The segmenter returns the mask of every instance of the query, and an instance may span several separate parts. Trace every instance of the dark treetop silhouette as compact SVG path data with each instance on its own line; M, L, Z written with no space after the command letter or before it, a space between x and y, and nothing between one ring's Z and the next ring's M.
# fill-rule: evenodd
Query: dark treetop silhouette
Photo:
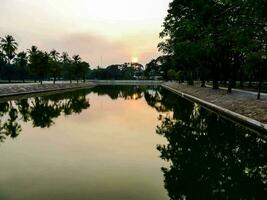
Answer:
M240 81L240 87L243 87L245 81L249 81L249 87L253 81L258 81L259 95L260 93L263 81L267 79L267 43L267 20L266 22L267 5L266 0L224 0L220 1L214 0L195 0L191 1L179 0L172 0L169 6L168 13L163 24L163 29L160 35L162 41L158 46L159 51L164 55L152 60L147 64L145 73L148 77L155 75L161 75L166 79L177 80L182 81L187 80L189 84L193 84L193 80L201 80L203 88L205 85L205 81L213 81L213 88L217 89L221 80L224 84L228 84L228 92L231 92L232 87L236 85L236 81Z
M63 52L62 55L54 49L49 52L45 52L40 50L36 46L32 46L27 52L24 51L17 53L18 44L15 40L11 35L8 35L0 39L0 80L8 80L10 83L12 79L25 81L26 80L39 80L42 85L43 80L48 80L52 79L54 83L58 80L69 80L71 83L74 78L78 82L81 78L84 82L90 71L90 65L86 62L82 61L81 57L78 55L74 55L71 59L66 52Z

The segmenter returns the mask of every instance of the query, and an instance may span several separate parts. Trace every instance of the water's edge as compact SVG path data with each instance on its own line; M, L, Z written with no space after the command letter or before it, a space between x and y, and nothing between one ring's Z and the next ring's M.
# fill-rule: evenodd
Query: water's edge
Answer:
M255 132L263 133L267 139L267 124L262 123L253 119L237 113L222 107L198 98L180 91L167 85L165 85L163 81L126 81L128 80L121 81L111 80L105 81L107 80L99 80L95 81L90 81L85 83L75 84L54 84L56 85L51 84L43 85L47 87L40 87L40 85L32 85L28 86L25 91L21 91L20 88L25 86L19 86L17 91L11 87L6 89L13 89L13 92L9 92L8 90L4 93L0 94L0 102L8 100L11 98L13 99L25 97L34 96L42 94L42 95L54 93L59 93L68 91L72 91L82 89L89 89L94 87L98 85L157 85L162 87L194 103L197 103L212 112L214 112L225 118L241 125L245 126Z
M253 119L237 113L222 107L216 105L206 101L180 91L164 84L161 84L162 87L194 103L196 103L209 110L209 111L214 112L227 119L234 122L244 126L248 128L252 131L258 133L265 138L267 138L267 124L262 123ZM259 133L263 133L265 135L263 135Z

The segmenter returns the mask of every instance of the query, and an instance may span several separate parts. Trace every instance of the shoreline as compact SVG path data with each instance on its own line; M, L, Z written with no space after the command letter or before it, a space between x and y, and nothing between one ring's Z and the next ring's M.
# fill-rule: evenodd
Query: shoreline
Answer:
M219 90L215 91L210 88L201 88L197 86L188 86L184 84L179 84L174 82L152 81L146 81L138 80L134 81L124 80L91 80L85 83L55 83L57 84L46 83L42 85L38 84L10 85L0 88L0 103L7 100L32 96L36 96L42 94L52 94L60 92L71 91L90 88L100 85L158 85L192 102L197 103L209 110L218 114L227 119L238 123L258 132L264 132L267 136L267 97L260 101L253 100L254 96L245 92L233 92L233 94L228 94L223 90ZM256 110L253 108L258 105L254 102L261 106L266 104L266 107L261 107ZM245 109L244 109L241 101L246 102ZM239 100L242 98L242 101Z
M35 84L15 85L9 85L4 87L0 87L0 102L4 99L15 97L19 97L23 96L32 95L36 94L36 95L44 93L48 93L65 91L83 89L90 88L95 86L97 85L91 82L87 82L85 83L71 83L73 84L66 83L46 84Z
M250 129L257 132L264 133L266 137L267 135L267 124L265 123L265 119L264 117L264 122L261 122L261 121L251 117L249 117L245 115L240 113L240 110L238 110L238 106L240 106L239 101L235 99L235 94L226 94L224 90L218 91L214 91L214 93L217 92L221 92L222 94L217 98L223 98L223 96L226 96L233 99L232 105L231 105L234 109L229 108L229 106L222 106L219 101L214 100L213 102L207 99L200 96L206 93L193 93L195 92L189 89L193 89L191 88L202 90L208 90L212 91L212 90L211 88L203 88L201 89L195 86L182 86L182 89L176 82L175 84L171 83L165 83L161 86L168 90L190 101L198 104L212 112L214 112L225 118L229 120L237 123L241 125L245 126ZM261 110L262 113L258 113L260 116L263 112L263 115L267 115L267 111L266 113L265 110ZM248 106L247 111L253 112L252 111ZM266 101L267 103L266 99L261 101Z
M251 118L249 118L245 116L224 108L208 102L188 94L182 92L168 86L164 85L161 86L164 87L164 88L178 95L183 98L187 99L187 100L200 105L206 109L219 115L229 120L239 124L245 126L251 130L254 131L265 132L263 133L267 134L267 124L264 124Z

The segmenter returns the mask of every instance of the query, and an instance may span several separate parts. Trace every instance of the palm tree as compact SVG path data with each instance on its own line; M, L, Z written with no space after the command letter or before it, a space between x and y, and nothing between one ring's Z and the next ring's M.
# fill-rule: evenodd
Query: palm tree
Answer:
M16 66L20 75L21 75L23 82L23 83L25 82L25 78L27 71L28 60L27 53L25 52L22 52L18 53L15 59Z
M79 55L75 55L72 57L74 62L75 63L77 64L81 62L81 57Z
M50 59L50 70L49 68L50 73L53 77L53 83L55 84L56 81L56 77L60 75L61 73L61 66L59 62L60 58L60 53L55 50L53 50L49 53Z
M32 46L31 48L27 50L29 55L29 68L30 72L34 77L34 82L36 82L37 77L36 70L37 72L36 68L39 67L35 65L38 63L38 55L37 55L39 51L37 46Z
M7 58L8 64L10 64L12 60L15 56L15 53L17 49L18 45L18 44L13 37L14 36L8 35L3 38L1 38L0 45L0 46L2 49Z
M51 58L56 61L59 61L60 55L60 53L53 49L50 53Z
M71 83L72 83L73 71L73 66L71 62L72 62L70 57L69 56L67 52L63 52L61 57L62 61L62 65L64 70L64 76L68 78L70 82Z
M2 77L2 70L6 64L6 59L4 54L0 49L0 74Z
M75 55L71 58L73 58L74 72L74 73L76 77L77 82L78 84L79 75L80 73L79 66L81 62L81 57L79 55Z
M67 52L63 52L61 57L64 64L65 63L70 63L70 58Z
M27 50L30 56L34 54L38 51L38 47L33 45L30 49Z
M49 71L50 65L49 58L50 60L49 53L40 51L38 53L38 57L39 63L37 63L37 75L38 75L40 79L40 83L42 84L44 79L48 73Z

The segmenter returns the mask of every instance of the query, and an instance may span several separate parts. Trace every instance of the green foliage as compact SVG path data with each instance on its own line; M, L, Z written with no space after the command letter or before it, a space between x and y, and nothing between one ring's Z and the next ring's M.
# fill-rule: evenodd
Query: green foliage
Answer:
M141 64L137 63L123 63L125 64L121 64L111 65L104 69L105 68L99 68L95 69L90 72L89 78L94 79L98 79L109 80L107 79L114 80L124 80L137 79L141 77L143 77L143 67Z
M171 80L178 80L177 77L178 79L178 75L175 70L171 69L167 72L168 79Z
M189 82L193 79L209 80L213 80L214 88L217 88L218 81L229 81L229 87L231 88L234 82L238 79L248 79L251 75L250 71L257 71L260 69L246 69L246 67L259 68L259 64L252 67L249 63L248 65L250 54L262 52L266 52L267 31L266 12L266 0L221 0L223 1L210 0L212 1L200 0L187 1L183 0L173 0L169 6L168 15L166 16L160 36L163 40L158 46L159 50L166 56L169 56L172 61L171 65L164 69L165 74L171 69L178 71L184 71ZM260 81L261 78L257 74L254 81ZM266 62L262 56L260 62Z
M27 53L25 52L22 52L18 53L15 59L15 63L17 70L21 77L24 83L24 78L26 75L28 71L28 62Z
M14 36L8 35L3 38L0 38L0 47L2 50L7 59L7 62L10 64L13 58L15 57L16 53L15 53L17 49L18 45L17 43L13 37Z
M50 51L50 53L45 52L40 50L35 46L33 46L26 52L23 51L17 54L16 53L17 47L18 49L18 44L12 36L9 35L3 38L0 38L0 71L1 79L11 81L12 78L17 79L23 80L27 79L32 80L32 79L36 80L39 79L41 83L45 80L49 80L52 78L55 84L57 79L63 79L72 81L73 77L74 77L78 80L82 78L85 81L89 71L90 65L82 60L80 56L75 54L72 60L66 52L61 54L55 50Z

